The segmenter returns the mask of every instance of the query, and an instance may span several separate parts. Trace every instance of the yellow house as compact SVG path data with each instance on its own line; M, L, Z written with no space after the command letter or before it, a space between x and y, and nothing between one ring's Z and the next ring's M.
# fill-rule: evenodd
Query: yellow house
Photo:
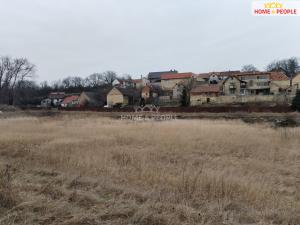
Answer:
M297 85L299 89L300 87L300 73L298 74L294 77L292 81L293 85Z
M136 89L130 88L131 89L125 88L120 88L114 87L107 95L107 105L111 106L120 105L126 106L127 105L132 105L139 101L140 99L140 93Z

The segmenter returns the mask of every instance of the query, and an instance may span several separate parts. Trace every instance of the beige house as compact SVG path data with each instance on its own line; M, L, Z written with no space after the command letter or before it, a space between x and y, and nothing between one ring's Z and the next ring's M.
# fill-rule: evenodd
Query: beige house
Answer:
M222 83L222 94L225 95L245 95L246 93L246 87L247 83L246 82L241 80L238 77L234 76L230 76L232 77L227 77Z
M190 84L194 76L194 74L192 73L166 73L161 75L161 86L162 90L173 90L175 86L181 84L179 85L187 86Z
M127 105L132 105L139 101L140 100L140 96L139 92L135 89L130 89L120 88L114 87L107 95L107 105L111 106L120 105L126 106Z
M293 78L292 82L293 86L295 85L299 87L297 88L300 88L300 73L298 74Z

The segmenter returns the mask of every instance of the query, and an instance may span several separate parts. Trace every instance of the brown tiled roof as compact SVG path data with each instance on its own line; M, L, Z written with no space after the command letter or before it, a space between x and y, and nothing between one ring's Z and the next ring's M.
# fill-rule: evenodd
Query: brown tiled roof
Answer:
M192 94L196 95L194 94L210 93L219 93L220 91L220 85L215 84L211 84L211 85L206 84L204 85L200 85L196 86L191 90L191 94Z
M193 73L189 73L191 72L187 73L166 73L161 75L161 79L163 80L176 79L182 79L191 78L193 77Z
M277 81L285 81L290 79L284 74L285 73L280 72L271 72L270 75L270 80Z

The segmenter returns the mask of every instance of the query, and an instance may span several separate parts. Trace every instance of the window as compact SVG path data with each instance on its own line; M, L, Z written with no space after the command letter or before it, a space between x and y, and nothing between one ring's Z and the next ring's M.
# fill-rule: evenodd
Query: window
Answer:
M235 94L235 89L230 89L229 92L232 96L233 95Z

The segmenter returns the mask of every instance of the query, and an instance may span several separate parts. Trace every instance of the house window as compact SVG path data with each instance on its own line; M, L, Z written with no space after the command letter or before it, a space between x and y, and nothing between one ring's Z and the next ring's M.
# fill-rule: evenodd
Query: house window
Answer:
M229 92L232 96L233 95L235 94L235 89L230 89Z
M235 83L231 82L233 83L230 83L229 88L231 89L235 89L236 87L235 88Z

